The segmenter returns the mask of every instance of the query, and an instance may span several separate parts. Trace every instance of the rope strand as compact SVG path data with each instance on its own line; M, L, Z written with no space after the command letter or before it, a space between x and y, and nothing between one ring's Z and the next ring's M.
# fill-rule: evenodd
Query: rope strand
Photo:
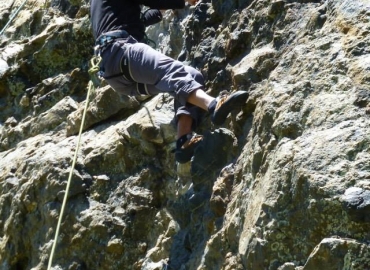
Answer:
M62 220L63 215L67 201L69 191L72 177L76 162L79 149L80 148L82 133L85 121L86 114L89 102L89 98L93 88L97 86L94 82L96 82L95 78L91 78L88 85L88 90L86 98L86 101L84 109L80 127L78 137L76 148L73 159L72 165L70 170L64 197L59 217L54 240L49 260L47 269L50 270L52 263L56 247ZM95 77L96 73L99 69L99 66L101 59L99 56L94 56L90 62L91 66L89 73L91 77Z
M24 0L24 1L21 5L11 17L11 19L10 17L7 23L3 28L0 33L0 37L6 29L10 24L15 17L23 7L26 3L29 0Z

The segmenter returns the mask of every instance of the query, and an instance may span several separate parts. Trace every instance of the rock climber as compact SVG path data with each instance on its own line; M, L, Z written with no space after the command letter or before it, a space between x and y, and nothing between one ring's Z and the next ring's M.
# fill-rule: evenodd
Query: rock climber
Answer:
M230 94L225 94L215 98L205 93L204 79L202 74L194 68L186 65L163 54L146 44L146 37L145 30L146 26L159 22L162 18L161 10L174 9L181 9L185 7L185 1L191 5L196 5L197 0L91 0L90 12L93 35L96 41L96 51L102 58L101 66L102 76L113 89L125 95L153 95L166 92L172 94L179 106L175 106L176 115L177 135L175 154L176 162L185 163L191 160L195 149L203 137L193 132L199 122L201 111L206 111L210 114L213 125L222 125L230 112L244 104L249 94L245 91L237 91ZM143 6L148 7L148 11L143 13Z

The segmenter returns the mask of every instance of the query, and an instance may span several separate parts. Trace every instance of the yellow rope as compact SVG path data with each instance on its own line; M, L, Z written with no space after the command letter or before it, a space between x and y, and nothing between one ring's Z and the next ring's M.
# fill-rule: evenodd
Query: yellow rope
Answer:
M99 69L99 65L101 60L100 56L94 56L90 62L91 67L89 70L90 77L92 77L88 85L88 90L84 109L82 118L79 132L78 137L76 149L74 155L72 164L67 182L67 184L63 201L59 217L54 240L51 252L47 269L50 270L51 268L53 258L59 234L62 218L65 208L71 182L72 176L77 158L78 153L80 146L81 137L85 120L85 118L89 102L89 97L91 92L93 88L99 86L97 85L98 81L96 75Z

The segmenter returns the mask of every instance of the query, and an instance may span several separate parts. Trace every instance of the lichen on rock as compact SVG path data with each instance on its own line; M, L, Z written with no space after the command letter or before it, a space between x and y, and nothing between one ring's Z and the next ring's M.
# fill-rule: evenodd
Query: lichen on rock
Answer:
M290 270L369 269L370 149L369 2L364 0L290 1L244 0L206 1L185 9L166 11L162 22L148 29L148 36L157 42L157 49L200 70L205 77L207 92L216 97L222 90L246 89L250 97L240 111L230 115L222 127L213 127L207 113L196 132L205 136L191 162L181 165L175 163L173 152L176 136L172 95L162 94L152 97L122 97L103 82L91 95L78 153L52 268L57 269L213 269L228 270L255 269ZM0 226L0 268L5 270L20 269L42 270L47 267L80 127L89 81L88 64L94 50L89 17L89 4L87 0L45 2L29 0L0 37ZM0 4L0 26L1 30L23 1L3 0Z

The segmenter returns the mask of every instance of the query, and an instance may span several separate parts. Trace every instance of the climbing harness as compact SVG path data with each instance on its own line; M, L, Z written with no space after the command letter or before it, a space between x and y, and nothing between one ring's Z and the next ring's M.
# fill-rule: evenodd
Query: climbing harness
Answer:
M100 81L97 75L98 70L99 72L99 67L101 60L100 56L94 56L90 62L90 67L88 71L91 79L88 84L88 90L86 98L85 105L83 113L80 127L78 137L76 148L73 159L72 165L70 170L64 197L61 208L60 212L54 240L51 252L47 269L50 270L51 268L53 258L59 234L62 218L65 208L70 187L72 176L77 158L78 151L79 151L82 134L83 129L85 121L86 114L89 102L89 98L92 91L100 85Z
M147 88L145 84L141 83L137 83L132 77L130 69L129 60L129 47L125 45L120 47L123 52L120 62L120 68L121 66L120 72L109 76L105 76L105 72L104 67L100 67L100 69L98 72L99 76L107 80L123 76L127 80L131 82L136 83L136 90L139 95L150 95ZM96 55L100 56L99 55L104 52L107 47L114 42L119 39L124 39L130 36L128 32L124 30L116 30L114 31L106 32L97 38L95 43L96 45L94 50Z

